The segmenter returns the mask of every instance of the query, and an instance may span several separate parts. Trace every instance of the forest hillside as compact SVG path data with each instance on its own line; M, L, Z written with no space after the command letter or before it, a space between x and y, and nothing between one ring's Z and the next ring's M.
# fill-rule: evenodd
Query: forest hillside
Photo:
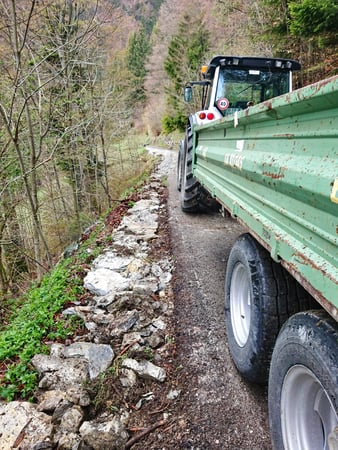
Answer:
M337 74L338 5L336 0L219 0L189 2L185 0L59 0L52 2L45 0L1 0L0 5L0 61L2 74L0 84L0 287L1 299L19 293L33 278L38 280L53 266L69 243L74 241L100 216L117 204L126 190L135 185L150 165L143 144L164 135L182 132L188 110L182 99L182 89L186 80L199 78L199 66L216 54L233 54L289 57L300 60L303 68L296 80L297 87Z

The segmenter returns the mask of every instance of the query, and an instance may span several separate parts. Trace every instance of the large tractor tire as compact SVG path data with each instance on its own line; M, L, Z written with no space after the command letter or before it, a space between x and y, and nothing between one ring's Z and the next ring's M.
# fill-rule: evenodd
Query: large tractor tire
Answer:
M201 205L201 200L202 188L199 182L193 177L192 168L192 157L193 149L191 124L188 124L184 142L179 151L179 159L177 173L178 180L177 181L177 186L180 192L181 208L184 212L199 212Z
M177 189L180 193L181 192L182 184L182 175L183 169L184 155L185 149L184 151L185 146L185 142L183 139L180 143L180 145L177 162L177 170L176 175L177 185Z
M227 265L225 285L225 300L226 322L229 349L233 360L237 368L244 378L251 382L266 384L268 377L268 372L272 353L279 330L288 317L296 312L307 309L312 305L312 298L291 276L281 265L273 261L268 252L249 234L244 234L237 239L231 251Z
M220 206L218 202L213 198L209 194L194 177L192 168L193 164L193 139L191 126L190 123L187 127L184 141L181 142L178 155L177 172L177 188L180 193L181 209L185 212L191 213L213 211L219 210Z
M268 399L269 405L269 417L273 450L333 450L338 449L338 334L337 324L324 310L317 310L296 314L285 323L277 339L271 362Z

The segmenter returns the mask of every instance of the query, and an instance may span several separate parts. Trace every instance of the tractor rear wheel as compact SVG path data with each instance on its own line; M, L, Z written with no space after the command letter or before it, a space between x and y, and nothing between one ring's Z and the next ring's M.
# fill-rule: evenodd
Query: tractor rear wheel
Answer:
M178 178L177 185L181 195L181 209L185 212L196 212L200 210L201 205L202 187L198 181L194 178L192 170L193 156L193 139L191 126L190 123L187 127L186 132L183 151L180 148L179 157Z

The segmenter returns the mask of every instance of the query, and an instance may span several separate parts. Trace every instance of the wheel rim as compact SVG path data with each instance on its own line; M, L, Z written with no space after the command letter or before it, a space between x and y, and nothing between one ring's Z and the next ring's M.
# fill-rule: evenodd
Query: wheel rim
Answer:
M283 383L281 397L281 420L284 448L290 450L311 450L315 449L320 450L329 450L328 439L330 434L338 424L338 416L331 401L321 383L311 370L302 365L296 365L291 368L286 375Z
M246 343L249 336L251 316L251 295L250 282L247 270L243 264L239 263L234 268L231 279L230 296L230 311L232 328L235 339L238 345L242 348Z

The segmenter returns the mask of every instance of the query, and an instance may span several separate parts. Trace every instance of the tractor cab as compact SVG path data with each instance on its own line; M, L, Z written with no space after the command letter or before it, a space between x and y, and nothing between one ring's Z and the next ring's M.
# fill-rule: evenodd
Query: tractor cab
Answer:
M188 83L185 88L185 101L192 101L192 85L202 85L203 90L202 99L202 110L194 114L194 123L203 124L237 112L272 98L292 91L292 72L301 68L300 64L296 61L287 59L276 58L241 57L225 56L215 56L207 66L202 66L203 81Z

